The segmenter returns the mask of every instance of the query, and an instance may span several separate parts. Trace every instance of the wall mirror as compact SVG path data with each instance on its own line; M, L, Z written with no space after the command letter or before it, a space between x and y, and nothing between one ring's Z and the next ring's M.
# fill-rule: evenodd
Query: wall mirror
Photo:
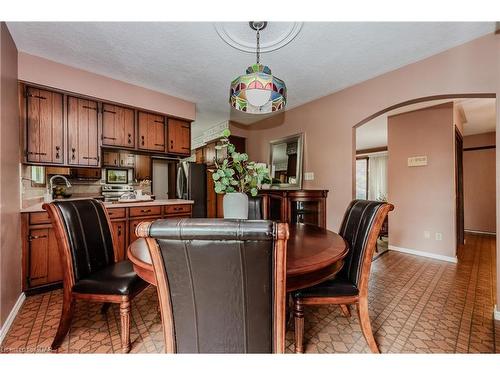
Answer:
M276 140L270 142L270 160L271 188L276 189L302 189L302 174L303 152L303 141L304 135L301 133Z

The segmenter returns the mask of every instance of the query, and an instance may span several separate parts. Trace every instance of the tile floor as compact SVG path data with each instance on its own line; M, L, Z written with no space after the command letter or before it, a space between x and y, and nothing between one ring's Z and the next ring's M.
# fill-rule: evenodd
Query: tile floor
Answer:
M383 254L374 261L370 285L370 314L375 337L383 353L491 353L500 352L500 323L492 319L495 289L495 237L468 234L466 246L460 251L458 264L449 263L390 251ZM47 352L58 324L62 294L57 290L27 298L0 349L4 352ZM337 307L322 306L305 308L305 348L307 353L369 353L355 314L350 318L345 318ZM111 353L120 351L119 320L119 309L113 306L104 317L100 312L100 305L79 300L72 327L59 352L88 353ZM154 288L148 288L133 302L131 334L133 353L157 353L163 351L163 338ZM293 351L293 327L287 334L287 351Z

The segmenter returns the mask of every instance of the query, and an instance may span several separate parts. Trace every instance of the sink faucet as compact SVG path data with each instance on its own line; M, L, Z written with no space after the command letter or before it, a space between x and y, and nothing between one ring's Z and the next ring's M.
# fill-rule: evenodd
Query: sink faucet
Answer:
M56 178L60 178L64 180L68 188L71 187L71 183L69 181L65 176L59 175L55 175L51 177L49 181L49 187L47 188L47 192L48 194L52 194L53 190L53 182Z

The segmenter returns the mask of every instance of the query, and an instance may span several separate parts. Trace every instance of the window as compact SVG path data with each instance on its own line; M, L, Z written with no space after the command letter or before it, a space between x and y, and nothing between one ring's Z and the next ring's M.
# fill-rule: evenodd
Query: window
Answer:
M41 166L32 166L31 169L31 176L32 186L45 186L45 167Z
M358 158L356 161L356 199L367 199L368 195L368 157Z

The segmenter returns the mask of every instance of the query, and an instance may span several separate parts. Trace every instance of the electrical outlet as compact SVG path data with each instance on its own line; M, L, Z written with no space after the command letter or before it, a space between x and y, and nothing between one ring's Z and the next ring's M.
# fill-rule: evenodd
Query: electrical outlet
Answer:
M442 233L438 232L436 232L435 237L436 240L441 241L442 239Z
M430 239L430 231L424 231L424 238L426 239Z
M315 180L314 179L314 172L305 172L304 175L304 180L309 181Z

